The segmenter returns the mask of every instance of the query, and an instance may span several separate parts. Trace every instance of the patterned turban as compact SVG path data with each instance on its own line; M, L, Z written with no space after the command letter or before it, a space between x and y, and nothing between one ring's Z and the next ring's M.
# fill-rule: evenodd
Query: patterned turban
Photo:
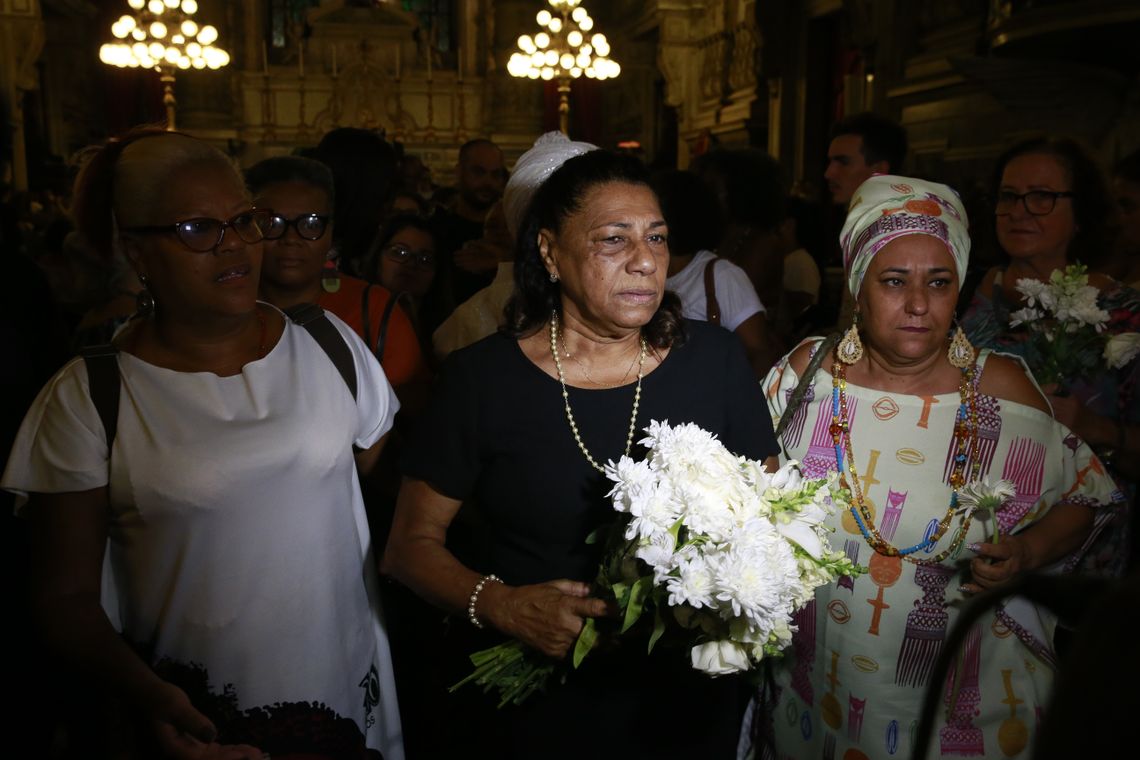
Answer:
M508 226L513 237L517 237L533 196L546 180L569 159L596 149L595 145L584 142L573 142L561 132L553 131L540 136L532 148L519 157L504 191L503 204Z
M872 258L891 241L906 235L923 234L933 236L945 244L955 262L960 290L963 284L969 257L970 245L966 212L956 192L946 185L895 175L874 175L861 184L854 193L840 237L849 290L856 298Z

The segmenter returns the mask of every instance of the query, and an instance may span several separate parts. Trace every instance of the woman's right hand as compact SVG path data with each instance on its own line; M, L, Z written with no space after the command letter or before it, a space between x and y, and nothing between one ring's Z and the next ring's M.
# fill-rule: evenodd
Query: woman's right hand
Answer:
M584 624L585 618L605 616L609 610L607 603L601 599L590 597L590 587L584 583L563 579L543 583L516 587L511 587L496 583L487 584L478 597L476 615L502 632L555 659L562 659L574 643Z
M261 760L265 755L260 749L247 745L223 745L215 742L217 732L213 723L193 706L185 693L175 686L164 681L150 706L150 722L158 744L164 756L176 760Z

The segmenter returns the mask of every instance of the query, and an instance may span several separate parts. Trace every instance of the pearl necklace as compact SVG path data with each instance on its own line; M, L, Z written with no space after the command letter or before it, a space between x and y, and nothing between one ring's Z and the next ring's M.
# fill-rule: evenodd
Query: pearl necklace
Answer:
M956 416L952 441L953 467L949 480L952 490L949 507L931 535L916 545L900 549L891 544L881 536L873 520L873 516L859 487L859 480L852 451L846 392L846 366L837 360L833 365L832 422L829 430L834 446L840 485L852 494L852 502L849 509L864 538L874 551L885 556L896 556L916 564L936 564L958 551L964 540L972 519L972 511L967 511L949 546L931 558L915 558L911 555L920 550L931 550L948 530L951 519L958 508L958 491L966 482L965 471L969 462L971 480L976 479L980 468L978 425L974 365L964 368L959 388L960 404ZM852 479L849 485L844 469L845 457Z
M604 474L606 469L596 461L589 452L582 439L571 409L568 390L562 365L560 360L557 346L558 338L558 320L557 313L553 311L550 324L550 344L551 352L559 376L567 419L575 441L589 463L596 470ZM632 448L644 374L644 364L648 351L646 339L643 334L640 338L640 353L638 359L638 369L637 382L624 455L628 456Z

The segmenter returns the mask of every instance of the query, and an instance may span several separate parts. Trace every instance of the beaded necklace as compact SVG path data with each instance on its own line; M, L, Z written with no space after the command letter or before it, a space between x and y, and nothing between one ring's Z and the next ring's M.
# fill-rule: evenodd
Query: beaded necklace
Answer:
M836 456L840 485L852 494L852 503L849 509L865 540L877 553L887 556L896 556L916 564L936 564L957 552L964 540L972 519L972 511L967 511L950 545L932 558L917 558L910 556L919 551L932 549L945 534L958 507L958 491L967 482L965 472L969 463L971 481L976 479L980 468L977 405L974 379L976 363L964 368L959 386L960 402L956 417L952 442L953 469L949 479L952 490L948 509L931 535L919 543L905 548L895 547L880 535L860 488L851 441L846 392L846 366L837 360L833 365L832 422L829 431L832 438ZM849 485L844 469L844 454L852 478Z
M550 326L550 343L551 353L555 363L561 385L566 416L574 438L580 450L593 468L604 474L606 469L594 459L583 442L571 409L564 373L557 349L558 333L558 318L556 312L552 314ZM637 382L624 455L628 456L632 448L644 374L644 364L647 353L647 342L643 334L640 338L640 352L638 360L638 369Z

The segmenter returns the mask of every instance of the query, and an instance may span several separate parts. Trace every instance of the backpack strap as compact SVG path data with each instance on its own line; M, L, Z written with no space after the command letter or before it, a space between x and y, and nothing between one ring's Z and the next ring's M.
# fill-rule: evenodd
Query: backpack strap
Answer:
M293 323L307 330L327 355L341 375L355 400L357 396L357 383L355 362L349 346L320 306L310 303L303 303L289 308L283 311Z
M721 312L716 298L715 287L714 268L720 257L714 257L706 263L704 270L704 282L706 297L706 321L720 326L721 320Z
M778 441L782 434L805 399L808 388L813 385L815 376L826 357L830 355L842 336L841 332L835 332L824 338L818 345L810 360L792 393L775 431L775 435Z
M405 292L401 292L391 293L388 301L385 306L379 327L379 334L376 346L375 353L377 360L382 362L386 346L386 340L392 314Z
M85 364L89 380L89 393L103 426L109 456L116 435L121 389L121 381L117 359L118 350L110 343L83 347L80 352Z
M361 301L362 338L367 346L372 350L373 344L371 335L370 312L370 293L374 286L373 284L368 284L362 292Z

